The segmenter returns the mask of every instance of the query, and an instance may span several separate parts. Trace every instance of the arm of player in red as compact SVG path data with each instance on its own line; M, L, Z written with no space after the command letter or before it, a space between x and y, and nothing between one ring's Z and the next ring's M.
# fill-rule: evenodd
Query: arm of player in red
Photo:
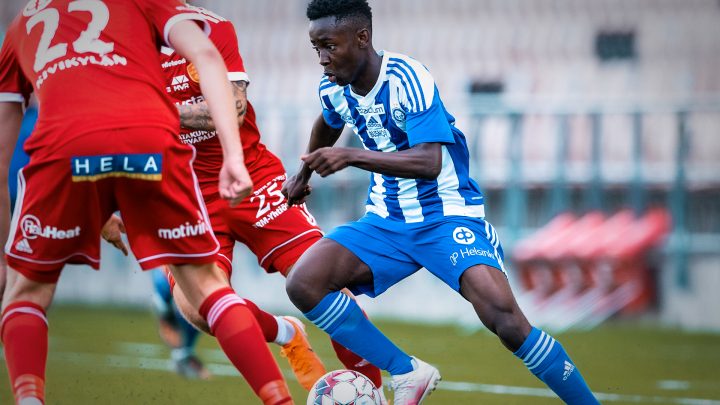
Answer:
M106 222L101 231L101 237L120 251L126 256L128 255L128 249L122 238L122 234L126 233L124 224L121 218L117 214L112 214L109 220Z
M190 21L180 21L171 28L169 35L170 45L181 55L189 60L196 66L200 79L201 90L207 102L220 141L223 149L224 160L219 179L219 191L222 198L229 200L231 205L237 204L251 193L253 184L244 162L242 147L240 141L235 100L230 84L227 79L227 70L221 55L212 43L195 23Z

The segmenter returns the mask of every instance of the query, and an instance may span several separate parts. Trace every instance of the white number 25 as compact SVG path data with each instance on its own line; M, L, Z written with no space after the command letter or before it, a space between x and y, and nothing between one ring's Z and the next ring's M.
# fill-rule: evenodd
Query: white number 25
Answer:
M91 13L91 19L86 28L72 44L75 52L80 53L94 53L102 55L113 51L115 43L102 41L99 37L102 31L107 25L109 21L109 8L100 0L75 0L68 4L68 12L85 11ZM67 55L67 43L60 43L50 46L54 38L59 25L59 13L57 9L51 8L46 8L33 15L26 21L26 28L28 35L38 23L43 23L43 29L36 53L34 65L34 70L39 73L49 62Z

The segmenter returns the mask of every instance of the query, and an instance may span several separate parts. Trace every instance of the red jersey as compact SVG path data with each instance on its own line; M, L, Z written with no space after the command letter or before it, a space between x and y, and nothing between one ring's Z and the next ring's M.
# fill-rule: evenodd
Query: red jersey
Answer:
M30 154L40 149L50 153L53 147L71 141L75 136L115 128L144 127L160 127L176 133L179 126L176 109L162 93L163 80L158 51L162 43L167 43L170 29L174 23L185 19L204 20L194 10L176 0L31 0L9 27L0 55L0 101L23 101L34 90L39 102L39 117L35 132L26 143L25 148Z
M223 155L221 145L215 131L196 130L181 128L179 136L183 143L195 146L197 155L192 167L197 175L204 196L217 193L218 176L223 162ZM190 62L169 48L162 48L161 64L165 77L165 90L175 104L192 104L204 101L201 91L196 69ZM255 184L276 173L279 165L280 172L284 173L281 163L260 141L260 135L256 122L256 116L252 105L248 102L246 115L240 131L245 163ZM228 80L249 82L239 50L236 32L231 22L216 14L199 7L190 7L205 17L210 27L209 39L214 43L224 59L228 72ZM273 171L268 171L269 166L275 166Z

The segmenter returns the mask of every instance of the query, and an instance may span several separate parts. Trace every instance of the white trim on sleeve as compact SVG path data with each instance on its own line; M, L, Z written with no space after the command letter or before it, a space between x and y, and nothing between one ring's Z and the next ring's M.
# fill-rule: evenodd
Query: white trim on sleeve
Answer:
M228 80L233 82L236 81L245 81L249 83L250 83L249 77L247 73L245 72L228 72Z
M210 25L206 19L201 15L194 13L184 13L182 14L178 14L172 17L166 22L163 32L163 36L165 43L168 47L172 47L169 41L169 32L173 25L180 21L187 20L192 20L199 21L203 22L203 30L207 36L211 31Z

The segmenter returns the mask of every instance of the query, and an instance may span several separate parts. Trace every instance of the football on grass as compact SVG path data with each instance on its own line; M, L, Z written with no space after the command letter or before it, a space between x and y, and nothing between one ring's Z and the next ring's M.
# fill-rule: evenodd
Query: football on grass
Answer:
M380 394L370 379L360 373L350 370L336 370L328 373L318 379L310 390L306 405L381 405L381 399Z

